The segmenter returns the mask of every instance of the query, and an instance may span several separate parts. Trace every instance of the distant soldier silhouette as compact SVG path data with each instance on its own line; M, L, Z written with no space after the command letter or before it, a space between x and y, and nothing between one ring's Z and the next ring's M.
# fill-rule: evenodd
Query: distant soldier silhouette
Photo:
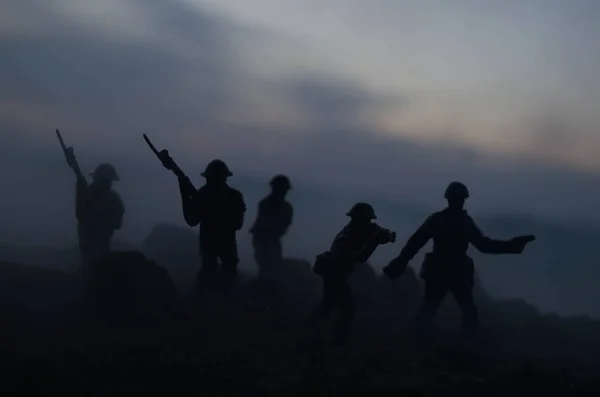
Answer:
M283 256L281 239L287 232L293 221L293 206L286 200L286 196L291 188L291 184L289 178L284 175L277 175L272 179L270 183L272 190L270 194L259 202L256 220L250 230L254 252L254 256L259 268L259 279L262 281L273 281L272 279L283 265Z
M407 267L408 263L429 240L433 239L433 251L426 256L419 275L425 282L425 293L416 317L417 329L424 335L428 335L436 311L448 291L452 293L462 313L462 330L464 336L472 336L478 327L478 311L473 299L474 267L472 259L466 254L470 243L482 253L495 254L511 253L516 254L522 253L528 243L534 240L535 236L521 236L505 241L492 239L484 235L463 207L469 195L468 189L464 184L455 181L449 184L445 192L445 197L448 202L448 208L430 215L423 224L409 239L399 255L382 270L392 279L399 277Z
M353 294L348 279L356 266L366 262L379 245L394 242L396 237L395 233L381 227L372 221L377 218L373 208L369 203L359 202L353 206L347 214L352 219L336 236L329 251L318 255L312 270L323 279L323 298L319 306L311 316L311 323L330 314L337 307L340 311L339 316L335 329L333 342L344 342L346 338L356 310Z
M233 175L226 164L221 159L215 159L208 164L205 170L201 175L206 179L206 184L196 190L189 179L183 175L178 178L182 202L183 212L186 223L192 227L200 225L200 253L202 261L202 266L198 278L199 285L204 285L204 281L212 278L219 266L219 260L230 282L236 275L239 262L236 233L243 227L246 207L242 193L227 184L227 179ZM173 161L166 151L160 153L162 163L172 167Z
M78 236L82 265L82 270L85 276L89 276L92 266L110 252L110 245L114 232L121 229L125 210L122 200L118 193L112 189L112 183L120 180L115 169L110 163L101 163L91 175L93 179L90 185L80 172L76 172L77 176L76 189L76 217L78 221ZM73 169L79 170L73 149L68 147L67 156L67 161Z

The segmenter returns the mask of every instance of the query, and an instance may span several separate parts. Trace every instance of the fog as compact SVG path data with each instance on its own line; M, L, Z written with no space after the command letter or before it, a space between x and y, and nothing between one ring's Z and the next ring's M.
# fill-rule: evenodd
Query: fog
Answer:
M443 190L451 180L461 180L472 190L468 209L489 235L508 238L515 234L537 233L540 237L522 257L476 258L484 285L496 296L522 297L548 311L600 315L593 303L598 297L592 282L600 275L596 269L600 255L590 246L600 234L593 225L600 219L597 210L600 188L595 170L525 150L501 151L452 138L456 124L449 125L447 138L421 139L415 131L399 129L392 135L378 115L390 109L400 119L420 105L424 93L410 90L383 93L345 72L334 73L328 68L283 65L267 77L256 58L260 47L265 67L274 68L285 60L281 41L318 63L317 50L297 38L279 37L266 28L250 27L181 1L127 1L121 7L107 1L106 10L115 7L115 15L88 2L48 1L9 1L2 4L0 43L0 177L2 181L0 241L7 244L67 246L75 244L74 181L53 131L60 128L68 145L74 146L81 165L88 173L100 162L111 161L122 178L116 187L127 206L125 225L115 238L138 245L159 221L183 225L175 177L164 170L140 136L146 132L159 149L166 148L198 187L203 182L199 174L210 159L223 158L234 172L231 185L243 191L249 209L240 240L244 268L252 269L247 228L254 218L257 201L268 192L268 179L277 172L289 175L294 186L289 198L296 210L295 223L285 241L287 255L309 259L326 248L347 219L344 214L355 201L370 201L375 207L381 224L398 232L398 244L382 248L372 260L378 269L399 252L404 242L429 213L444 207ZM530 137L555 151L582 118L574 117L566 107L557 112L536 112Z

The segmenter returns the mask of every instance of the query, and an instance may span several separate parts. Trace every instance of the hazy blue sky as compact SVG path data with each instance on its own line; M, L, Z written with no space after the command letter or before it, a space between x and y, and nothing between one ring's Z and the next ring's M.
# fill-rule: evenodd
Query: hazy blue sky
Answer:
M72 178L58 149L54 128L61 128L87 170L102 160L111 160L126 177L120 188L132 208L145 190L173 189L173 195L144 197L178 209L175 187L156 178L168 178L141 140L141 132L147 132L161 148L166 146L197 183L200 170L212 157L223 157L238 176L265 176L284 171L295 180L359 191L354 199L377 191L441 207L443 186L454 178L467 182L473 192L472 208L544 213L557 216L600 219L596 212L599 197L600 101L600 53L596 48L600 30L600 4L591 0L556 1L417 0L218 0L4 0L0 6L0 121L2 181L16 188L2 196L0 210L9 226L17 221L10 216L20 214L22 223L35 225L42 217L48 225L60 214L72 218ZM39 192L44 191L45 206L37 204Z
M152 0L2 0L0 4L0 179L4 185L0 199L0 242L71 244L75 242L74 179L60 151L53 129L60 128L87 172L101 161L113 161L122 177L117 187L127 206L124 228L116 238L140 242L157 221L183 223L175 178L162 168L140 137L147 132L159 148L167 148L196 184L202 183L199 173L211 158L224 158L235 174L230 183L244 191L250 211L246 223L251 224L258 199L267 191L267 178L278 172L288 173L296 188L290 196L298 218L286 241L286 253L309 258L327 247L353 201L374 200L382 224L399 232L398 244L383 247L374 259L377 268L391 258L427 213L444 205L442 190L451 179L465 181L473 194L468 206L478 220L488 213L520 213L555 218L558 223L515 233L539 233L540 239L522 258L485 259L482 275L494 293L524 297L551 310L592 310L584 304L594 289L591 276L599 258L590 246L597 235L576 227L580 220L600 222L600 78L600 3L596 0ZM245 266L251 265L247 230L241 232L240 243ZM514 218L499 216L509 226Z

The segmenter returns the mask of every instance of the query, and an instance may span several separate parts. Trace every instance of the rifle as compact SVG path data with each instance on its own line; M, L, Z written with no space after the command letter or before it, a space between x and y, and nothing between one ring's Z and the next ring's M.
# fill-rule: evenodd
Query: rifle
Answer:
M73 148L68 147L66 146L62 137L60 133L59 129L56 129L56 134L68 164L72 168L76 175L79 180L85 180L85 178L74 155Z
M76 215L79 221L84 218L89 209L88 206L90 195L87 181L82 172L74 154L73 148L66 146L58 128L56 130L56 134L68 164L73 170L77 178L76 209Z
M183 171L179 167L172 158L170 158L168 150L161 150L160 153L152 143L146 134L143 134L143 138L152 151L157 157L160 160L163 167L172 172L178 177L180 181L186 181L186 185L185 190L190 192L196 192L196 189ZM166 162L165 158L171 159L170 161Z

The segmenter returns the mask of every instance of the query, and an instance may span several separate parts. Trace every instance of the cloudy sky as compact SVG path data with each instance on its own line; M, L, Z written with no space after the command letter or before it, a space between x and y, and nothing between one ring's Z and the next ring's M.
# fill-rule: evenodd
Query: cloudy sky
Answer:
M124 196L138 197L140 189L158 189L154 174L164 174L139 136L144 132L172 154L195 179L207 161L218 156L226 160L237 175L259 177L282 171L309 183L401 196L439 206L442 187L452 179L464 180L472 187L474 208L540 212L563 217L594 218L600 193L600 127L600 51L596 50L600 29L600 3L592 0L320 0L4 0L0 5L0 158L4 183L16 187L1 202L2 216L27 213L31 226L48 214L67 210L72 200L72 179L57 146L53 128L60 128L87 170L101 160L113 161L129 180ZM39 191L46 191L44 207L35 204Z

